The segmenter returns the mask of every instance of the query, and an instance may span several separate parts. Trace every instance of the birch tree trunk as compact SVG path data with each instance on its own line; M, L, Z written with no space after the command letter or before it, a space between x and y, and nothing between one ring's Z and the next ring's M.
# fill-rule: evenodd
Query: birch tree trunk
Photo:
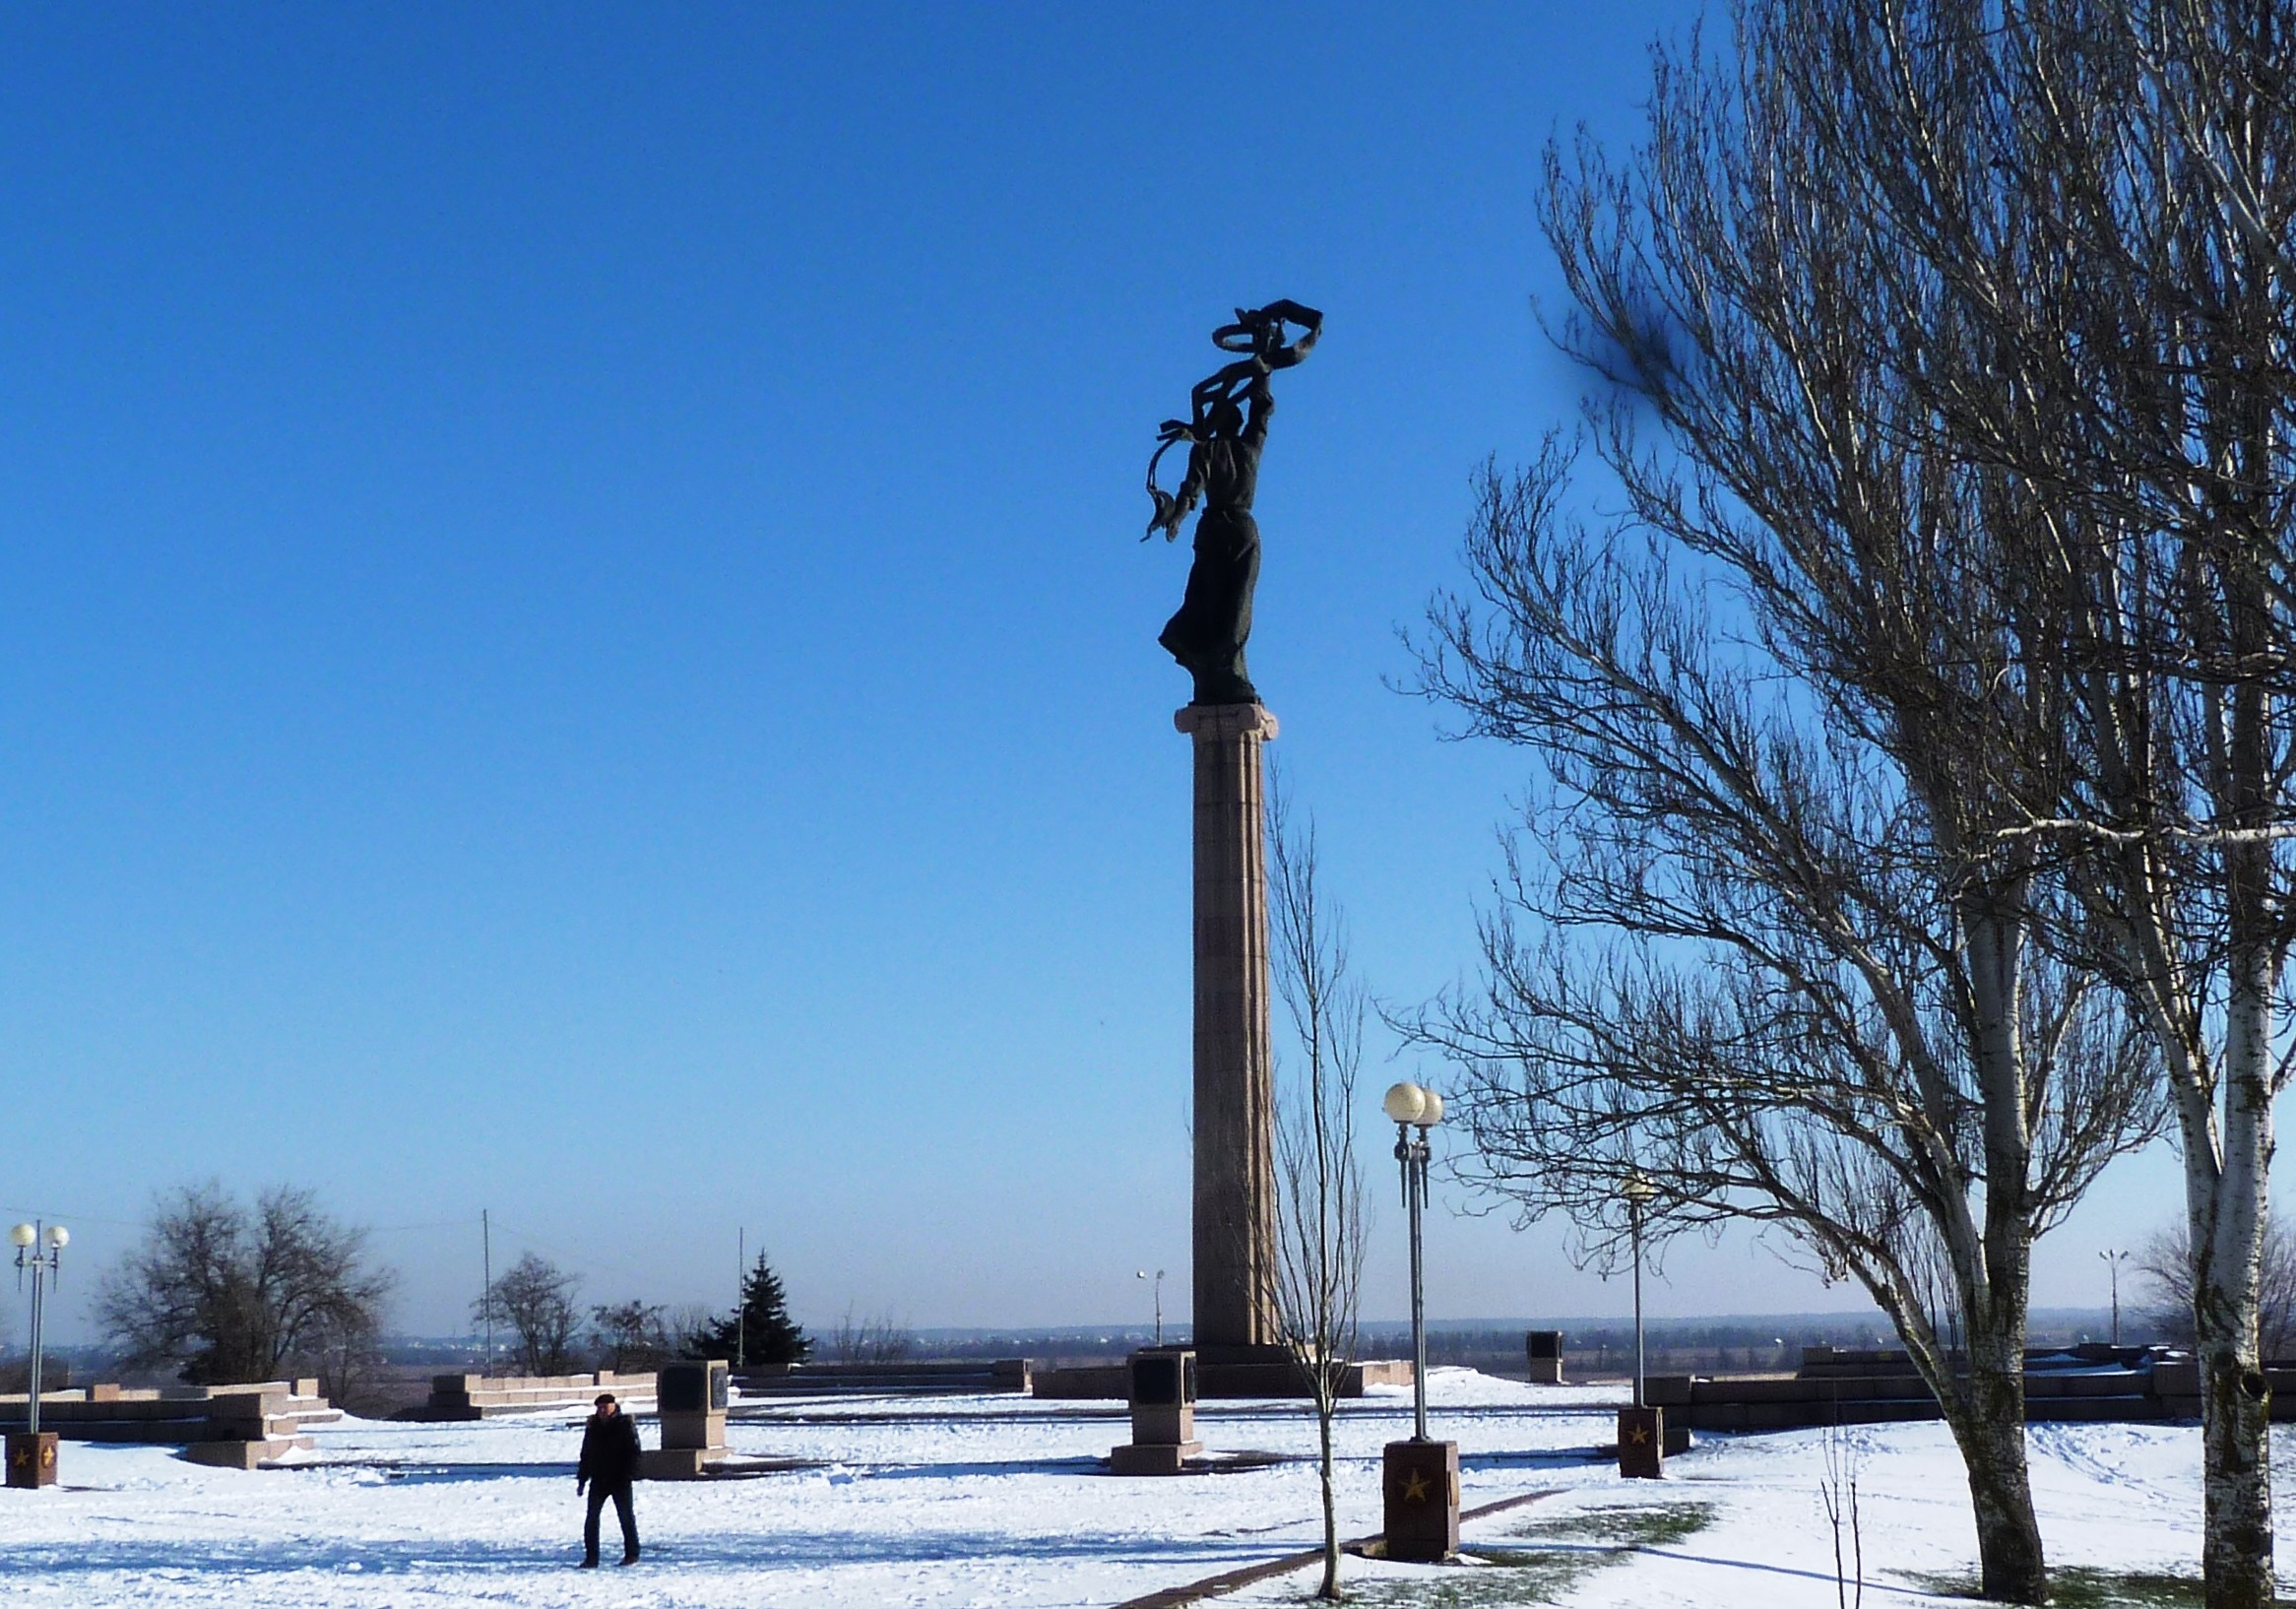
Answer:
M1971 1331L1970 1368L1962 1406L1946 1416L1964 1463L1978 1536L1982 1596L2021 1604L2041 1603L2047 1600L2047 1579L2042 1542L2031 1496L2024 1430L2025 1399L2021 1324L2011 1350L2009 1337Z
M2189 1225L2194 1253L2195 1324L2202 1389L2204 1493L2203 1567L2209 1609L2269 1609L2276 1595L2269 1461L2270 1394L2259 1352L2259 1308L2264 1179L2271 1149L2271 1108L2267 1066L2271 1006L2269 954L2246 954L2227 1006L2221 1153L2213 1130L2216 1113L2197 1099L2179 1100L2179 1113L2187 1158Z

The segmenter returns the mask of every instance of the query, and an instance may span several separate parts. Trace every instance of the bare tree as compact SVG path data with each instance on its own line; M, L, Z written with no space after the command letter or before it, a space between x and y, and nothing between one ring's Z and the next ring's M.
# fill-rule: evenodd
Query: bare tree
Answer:
M664 1306L634 1299L618 1304L592 1306L591 1313L593 1344L606 1366L616 1372L652 1370L680 1352Z
M1789 6L1802 43L1785 66L1788 92L1816 109L1813 139L1854 162L1860 205L1934 273L1985 357L1982 367L1934 373L1917 348L1898 354L1936 437L2020 487L2047 516L2031 526L2026 573L2048 578L2065 620L2063 786L2021 830L2046 841L2084 908L2085 961L2117 985L2157 1044L2181 1140L2198 1353L2203 1369L2205 1489L2203 1564L2211 1609L2259 1609L2274 1599L2266 1380L2260 1368L2258 1325L2273 1099L2289 1081L2287 969L2296 892L2296 20L2278 0L2031 0L1971 8L1922 0L1818 5Z
M884 1365L901 1361L911 1356L915 1345L913 1333L908 1326L885 1315L857 1319L855 1309L850 1305L828 1338L831 1358L840 1363Z
M2182 1221L2149 1237L2137 1250L2134 1267L2150 1298L2141 1315L2157 1340L2191 1347L2197 1340L2193 1275L2194 1263L2187 1227ZM2267 1221L2262 1247L2259 1309L2260 1356L2274 1361L2296 1356L2296 1233L2285 1216L2275 1212Z
M302 1347L297 1366L309 1368L318 1379L322 1396L352 1413L365 1413L390 1401L387 1394L379 1392L386 1366L379 1310L352 1317L349 1321L323 1322L314 1340Z
M1324 1563L1318 1597L1339 1598L1340 1545L1334 1486L1333 1425L1346 1376L1359 1357L1360 1297L1366 1238L1366 1211L1354 1122L1367 1008L1366 992L1350 972L1344 922L1321 895L1319 855L1313 822L1292 831L1284 792L1270 780L1267 834L1273 982L1288 1014L1297 1053L1287 1069L1279 1064L1279 1117L1276 1133L1278 1236L1271 1296L1284 1341L1306 1381L1317 1425Z
M1531 746L1545 784L1524 823L1543 856L1510 855L1506 905L1486 924L1487 988L1443 1003L1421 1026L1469 1070L1465 1109L1490 1180L1537 1211L1569 1211L1590 1258L1615 1257L1625 1223L1619 1185L1638 1170L1663 1191L1650 1213L1661 1233L1745 1218L1782 1228L1828 1278L1857 1278L1891 1319L1953 1432L1968 1473L1986 1595L2039 1603L2048 1586L2024 1455L2022 1357L2031 1249L2110 1160L2158 1129L2149 1049L2117 998L2050 946L2089 929L2025 826L2061 795L2062 616L2020 571L2042 513L2028 488L1925 433L1935 407L1895 362L1906 351L1955 382L1987 369L1977 328L1922 254L1863 217L1856 153L1833 148L1791 70L1816 7L1783 1L1744 6L1729 62L1659 51L1647 146L1623 166L1589 144L1549 154L1544 219L1576 304L1558 336L1615 390L1589 407L1589 434L1626 502L1623 518L1591 529L1568 513L1574 447L1556 440L1525 474L1488 477L1468 548L1471 596L1438 600L1423 654L1425 690L1466 714L1468 731Z
M309 1189L278 1185L260 1193L251 1209L213 1182L159 1196L143 1241L103 1282L96 1299L96 1319L112 1341L135 1363L176 1365L187 1382L211 1384L274 1380L296 1368L371 1349L397 1275L371 1262L364 1230L342 1224L323 1211Z
M476 1305L482 1319L490 1310L493 1320L507 1325L517 1337L525 1373L531 1377L564 1374L573 1365L572 1346L581 1316L575 1300L580 1284L579 1278L530 1250L496 1279Z

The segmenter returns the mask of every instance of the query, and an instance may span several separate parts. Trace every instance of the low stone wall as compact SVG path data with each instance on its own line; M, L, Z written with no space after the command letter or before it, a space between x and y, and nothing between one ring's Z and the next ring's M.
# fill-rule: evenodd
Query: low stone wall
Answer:
M1105 1365L1084 1365L1036 1370L1032 1385L1032 1394L1041 1400L1128 1400L1129 1373L1127 1364L1119 1363Z
M1762 1431L1843 1424L1936 1419L1942 1415L1938 1403L1903 1352L1813 1348L1798 1375L1755 1378L1650 1376L1645 1400L1668 1409L1669 1423L1709 1431ZM2067 1353L2029 1353L2024 1384L2027 1422L2170 1421L2200 1418L2199 1369L2190 1359L2153 1349L2093 1347ZM2296 1369L2268 1368L2274 1421L2296 1421Z
M1030 1392L1035 1373L1029 1359L990 1360L946 1360L829 1364L808 1363L748 1370L734 1376L733 1381L745 1394L823 1394L840 1392L897 1394Z
M248 1469L313 1443L302 1431L342 1416L320 1393L315 1379L208 1387L130 1388L111 1384L41 1393L41 1428L69 1440L112 1443L180 1444L193 1461ZM0 1432L21 1431L29 1425L29 1399L23 1392L0 1396Z
M598 1393L610 1390L626 1402L655 1396L657 1377L654 1373L600 1372L556 1377L496 1377L478 1374L435 1375L426 1403L406 1417L435 1421L464 1421L590 1404Z
M1198 1399L1303 1398L1308 1387L1297 1366L1287 1361L1198 1361ZM1037 1370L1032 1393L1040 1399L1126 1401L1129 1387L1127 1366L1122 1363ZM1350 1366L1337 1393L1344 1398L1360 1398L1368 1385L1411 1385L1414 1366L1407 1360L1369 1360Z

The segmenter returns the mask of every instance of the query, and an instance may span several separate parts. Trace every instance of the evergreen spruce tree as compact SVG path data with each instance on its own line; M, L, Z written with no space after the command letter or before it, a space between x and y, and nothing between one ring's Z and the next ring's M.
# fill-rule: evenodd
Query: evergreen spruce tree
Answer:
M687 1341L688 1354L702 1358L739 1359L748 1365L786 1365L805 1361L812 1343L789 1315L784 1285L761 1253L742 1282L740 1307L733 1314L711 1320Z

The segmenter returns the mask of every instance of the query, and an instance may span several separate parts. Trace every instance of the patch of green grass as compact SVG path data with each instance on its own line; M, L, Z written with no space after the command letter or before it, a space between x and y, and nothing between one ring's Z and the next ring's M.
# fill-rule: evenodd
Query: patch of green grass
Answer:
M2050 1571L2052 1609L2201 1609L2206 1600L2200 1577L2143 1572L2113 1572L2084 1567L2060 1567ZM1976 1576L1957 1573L1899 1573L1904 1579L1935 1593L1982 1601ZM2281 1598L2274 1600L2285 1609L2296 1609L2296 1600Z
M1503 1569L1478 1566L1435 1568L1409 1578L1388 1577L1348 1583L1347 1601L1386 1609L1502 1609L1555 1604L1583 1577L1614 1561L1599 1554L1573 1555L1523 1555L1524 1563L1508 1562ZM1479 1552L1475 1557L1489 1561L1490 1556Z
M1675 1544L1699 1531L1713 1520L1713 1505L1697 1502L1685 1502L1646 1507L1614 1506L1585 1510L1552 1518L1533 1517L1515 1526L1510 1535L1600 1543L1626 1550Z
M1499 1609L1556 1603L1588 1575L1623 1562L1637 1550L1678 1542L1711 1522L1713 1507L1700 1503L1680 1503L1643 1508L1615 1506L1518 1524L1508 1535L1533 1545L1518 1547L1468 1546L1462 1549L1468 1565L1350 1584L1349 1599L1383 1609Z

